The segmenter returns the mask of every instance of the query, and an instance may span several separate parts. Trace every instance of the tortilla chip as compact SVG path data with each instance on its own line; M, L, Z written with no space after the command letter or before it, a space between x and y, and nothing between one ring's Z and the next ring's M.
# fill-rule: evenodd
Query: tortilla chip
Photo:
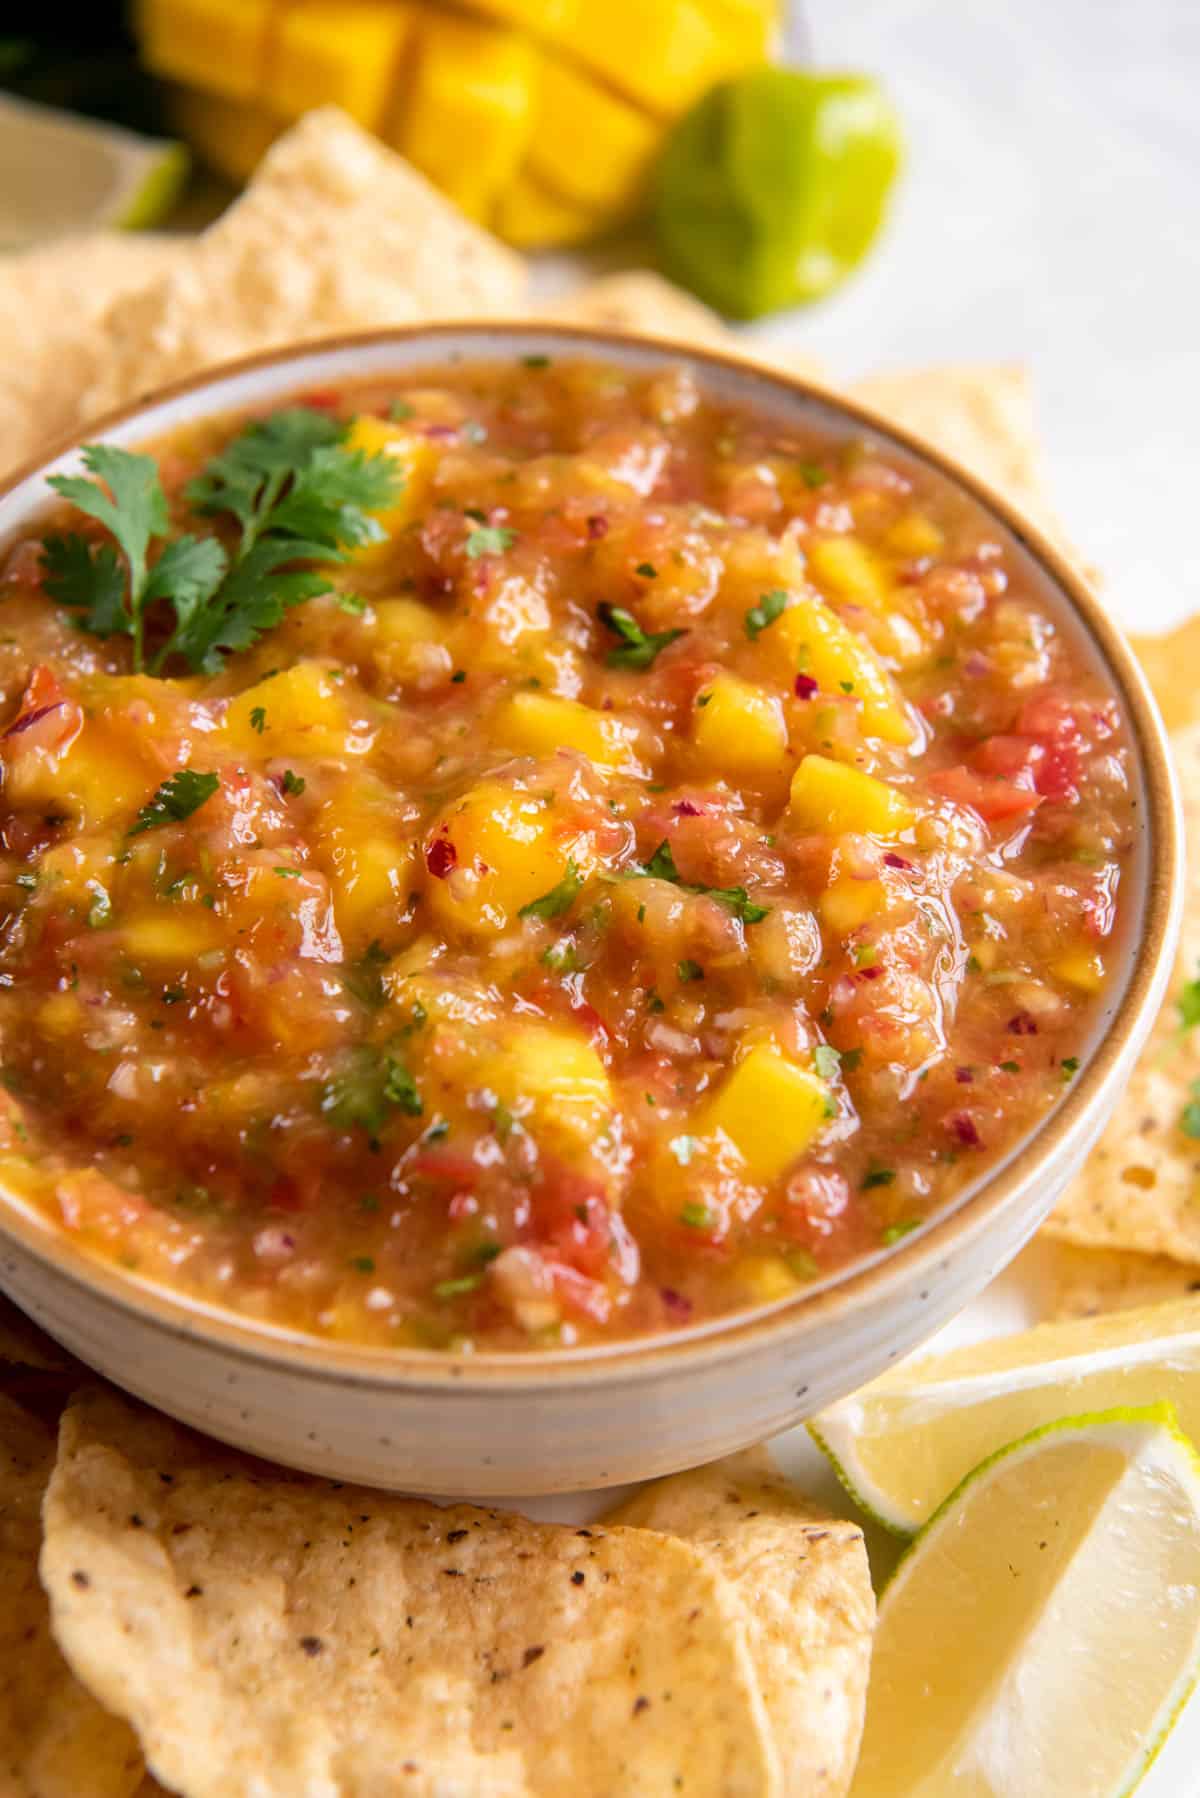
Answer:
M737 340L716 313L690 294L649 270L636 270L606 275L531 308L533 317L589 328L666 338L688 345L737 346Z
M1037 1321L1091 1316L1195 1296L1200 1309L1200 1269L1166 1257L1143 1255L1124 1250L1087 1248L1040 1235L1024 1249L1010 1270L1020 1281L1022 1292L1033 1302Z
M0 1292L0 1379L6 1369L11 1367L57 1373L69 1370L76 1365L68 1354Z
M1200 725L1175 734L1170 741L1181 777L1185 835L1190 851L1185 886L1183 927L1176 966L1168 997L1141 1058L1095 1151L1043 1227L1047 1234L1085 1246L1127 1249L1151 1256L1164 1255L1188 1264L1200 1264L1200 1140L1185 1135L1179 1125L1194 1082L1200 1079L1200 1027L1181 1033L1178 1000L1184 985L1196 977L1200 957Z
M195 1798L293 1798L297 1792L336 1791L345 1798L486 1793L492 1798L611 1798L614 1793L687 1791L742 1798L779 1791L771 1731L743 1638L741 1601L701 1546L639 1530L542 1525L465 1505L448 1508L282 1473L221 1449L105 1390L81 1394L64 1415L57 1463L46 1498L42 1567L57 1639L75 1670L101 1702L132 1723L159 1778Z
M79 390L93 379L100 342L96 323L112 304L162 273L180 252L180 240L158 235L114 232L64 238L42 247L0 257L0 342L5 350L0 367L0 478L77 420Z
M94 359L94 375L80 405L81 417L91 416L215 363L251 353L374 327L510 311L521 295L528 275L524 261L466 218L410 165L332 106L309 113L271 147L245 194L180 256L167 274L107 311Z
M608 1521L664 1532L692 1541L733 1585L742 1603L746 1645L757 1675L780 1760L783 1791L811 1798L835 1798L849 1790L863 1727L875 1606L862 1530L857 1524L834 1517L794 1493L775 1471L765 1451L757 1450L650 1484L616 1509Z
M125 1724L106 1714L70 1671L51 1635L48 1603L38 1579L42 1500L54 1459L54 1431L0 1393L0 1791L8 1798L126 1798L139 1789L145 1768L135 1737Z
M1195 672L1200 654L1200 612L1168 632L1154 637L1132 637L1131 643L1146 674L1168 729L1175 732L1200 721L1200 685Z

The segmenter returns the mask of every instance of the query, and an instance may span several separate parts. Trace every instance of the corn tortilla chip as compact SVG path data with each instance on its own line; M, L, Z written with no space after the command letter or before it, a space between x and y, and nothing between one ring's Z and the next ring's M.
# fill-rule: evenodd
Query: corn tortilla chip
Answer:
M534 307L533 317L590 328L665 338L695 346L737 347L737 340L719 317L699 300L650 270L636 270L605 275Z
M1048 1234L1084 1246L1132 1250L1150 1256L1165 1255L1185 1263L1200 1264L1200 1142L1181 1128L1193 1083L1200 1079L1200 1027L1182 1031L1179 999L1200 965L1200 765L1200 724L1176 733L1170 740L1181 778L1185 833L1191 852L1186 876L1183 931L1171 989L1147 1046L1095 1151L1043 1227Z
M1187 1265L1166 1257L1145 1255L1123 1250L1081 1247L1040 1234L1024 1249L1011 1269L1020 1280L1022 1289L1032 1300L1038 1321L1095 1316L1107 1312L1195 1296L1200 1309L1200 1267Z
M335 108L328 106L308 114L272 146L244 195L179 257L169 272L106 312L92 379L79 410L85 418L218 362L263 350L372 327L509 311L520 299L527 277L525 262L462 215L419 173Z
M1175 732L1200 721L1200 684L1195 673L1200 653L1200 614L1195 614L1169 632L1153 637L1133 637L1132 645L1145 671L1168 729Z
M833 1517L794 1493L774 1470L764 1450L757 1450L655 1482L614 1510L609 1521L669 1533L692 1541L734 1586L742 1601L746 1646L755 1669L780 1758L784 1792L812 1798L836 1798L849 1790L863 1727L875 1606L862 1530L857 1524Z
M145 1764L129 1726L106 1714L70 1671L51 1635L48 1603L38 1579L37 1564L42 1535L41 1504L56 1452L53 1430L0 1393L0 1792L7 1798L125 1798L139 1789Z
M282 1473L227 1452L104 1390L80 1394L66 1412L46 1504L42 1575L51 1600L55 1634L73 1668L103 1704L132 1723L155 1773L193 1798L290 1798L302 1792L381 1798L390 1793L603 1798L678 1790L727 1798L782 1793L773 1738L741 1628L741 1601L701 1546L641 1530L548 1526L463 1505L449 1509Z
M65 1372L76 1366L71 1357L0 1292L0 1384L4 1384L4 1377L8 1369L15 1368L51 1373Z

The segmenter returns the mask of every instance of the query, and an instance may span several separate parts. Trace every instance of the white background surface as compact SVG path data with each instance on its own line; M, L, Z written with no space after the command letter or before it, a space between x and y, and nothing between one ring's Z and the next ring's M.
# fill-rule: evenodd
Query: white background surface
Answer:
M874 70L884 76L903 114L909 164L886 240L853 285L822 308L757 327L755 334L802 342L838 375L951 361L1013 360L1031 367L1055 502L1074 541L1103 569L1112 606L1127 627L1160 630L1200 604L1200 0L802 0L816 63ZM1200 1792L1200 1695L1191 1703L1139 1792L1139 1798L1195 1798ZM1011 1274L953 1328L956 1335L1004 1330L1020 1321L1021 1285ZM801 1431L778 1443L779 1460L809 1487L824 1474ZM1069 1798L1066 1794L1028 1793L1018 1798Z

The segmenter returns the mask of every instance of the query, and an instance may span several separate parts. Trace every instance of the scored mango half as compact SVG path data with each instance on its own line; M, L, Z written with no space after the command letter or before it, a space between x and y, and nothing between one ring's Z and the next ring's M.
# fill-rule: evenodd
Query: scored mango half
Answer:
M410 160L467 212L523 248L567 244L591 238L629 215L641 201L665 132L714 83L763 64L774 46L781 0L470 0L452 7L437 0L137 0L135 24L145 64L172 83L175 123L207 161L236 181L245 181L272 140L307 109L333 103Z

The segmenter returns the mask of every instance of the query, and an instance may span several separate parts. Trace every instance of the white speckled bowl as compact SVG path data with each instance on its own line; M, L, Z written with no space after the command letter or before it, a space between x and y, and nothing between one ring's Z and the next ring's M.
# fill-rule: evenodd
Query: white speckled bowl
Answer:
M1141 835L1127 904L1136 914L1105 1016L1070 1091L1021 1146L928 1226L796 1297L657 1339L547 1353L454 1355L361 1348L255 1324L89 1258L18 1196L0 1194L0 1285L53 1336L113 1381L185 1421L277 1461L379 1486L444 1494L526 1494L596 1487L666 1473L770 1436L859 1386L945 1323L1020 1249L1079 1165L1107 1119L1162 1000L1174 949L1181 899L1181 847L1177 800L1161 722L1127 646L1082 580L1032 526L966 472L865 409L731 357L585 332L491 323L396 331L261 357L193 380L108 418L85 435L130 447L211 415L271 404L299 391L452 359L567 352L595 356L639 368L686 362L711 391L782 416L870 433L898 452L941 471L981 504L1060 620L1082 638L1122 699L1139 764ZM46 475L78 468L78 448L71 445L19 475L0 492L0 543L22 532L47 504Z

